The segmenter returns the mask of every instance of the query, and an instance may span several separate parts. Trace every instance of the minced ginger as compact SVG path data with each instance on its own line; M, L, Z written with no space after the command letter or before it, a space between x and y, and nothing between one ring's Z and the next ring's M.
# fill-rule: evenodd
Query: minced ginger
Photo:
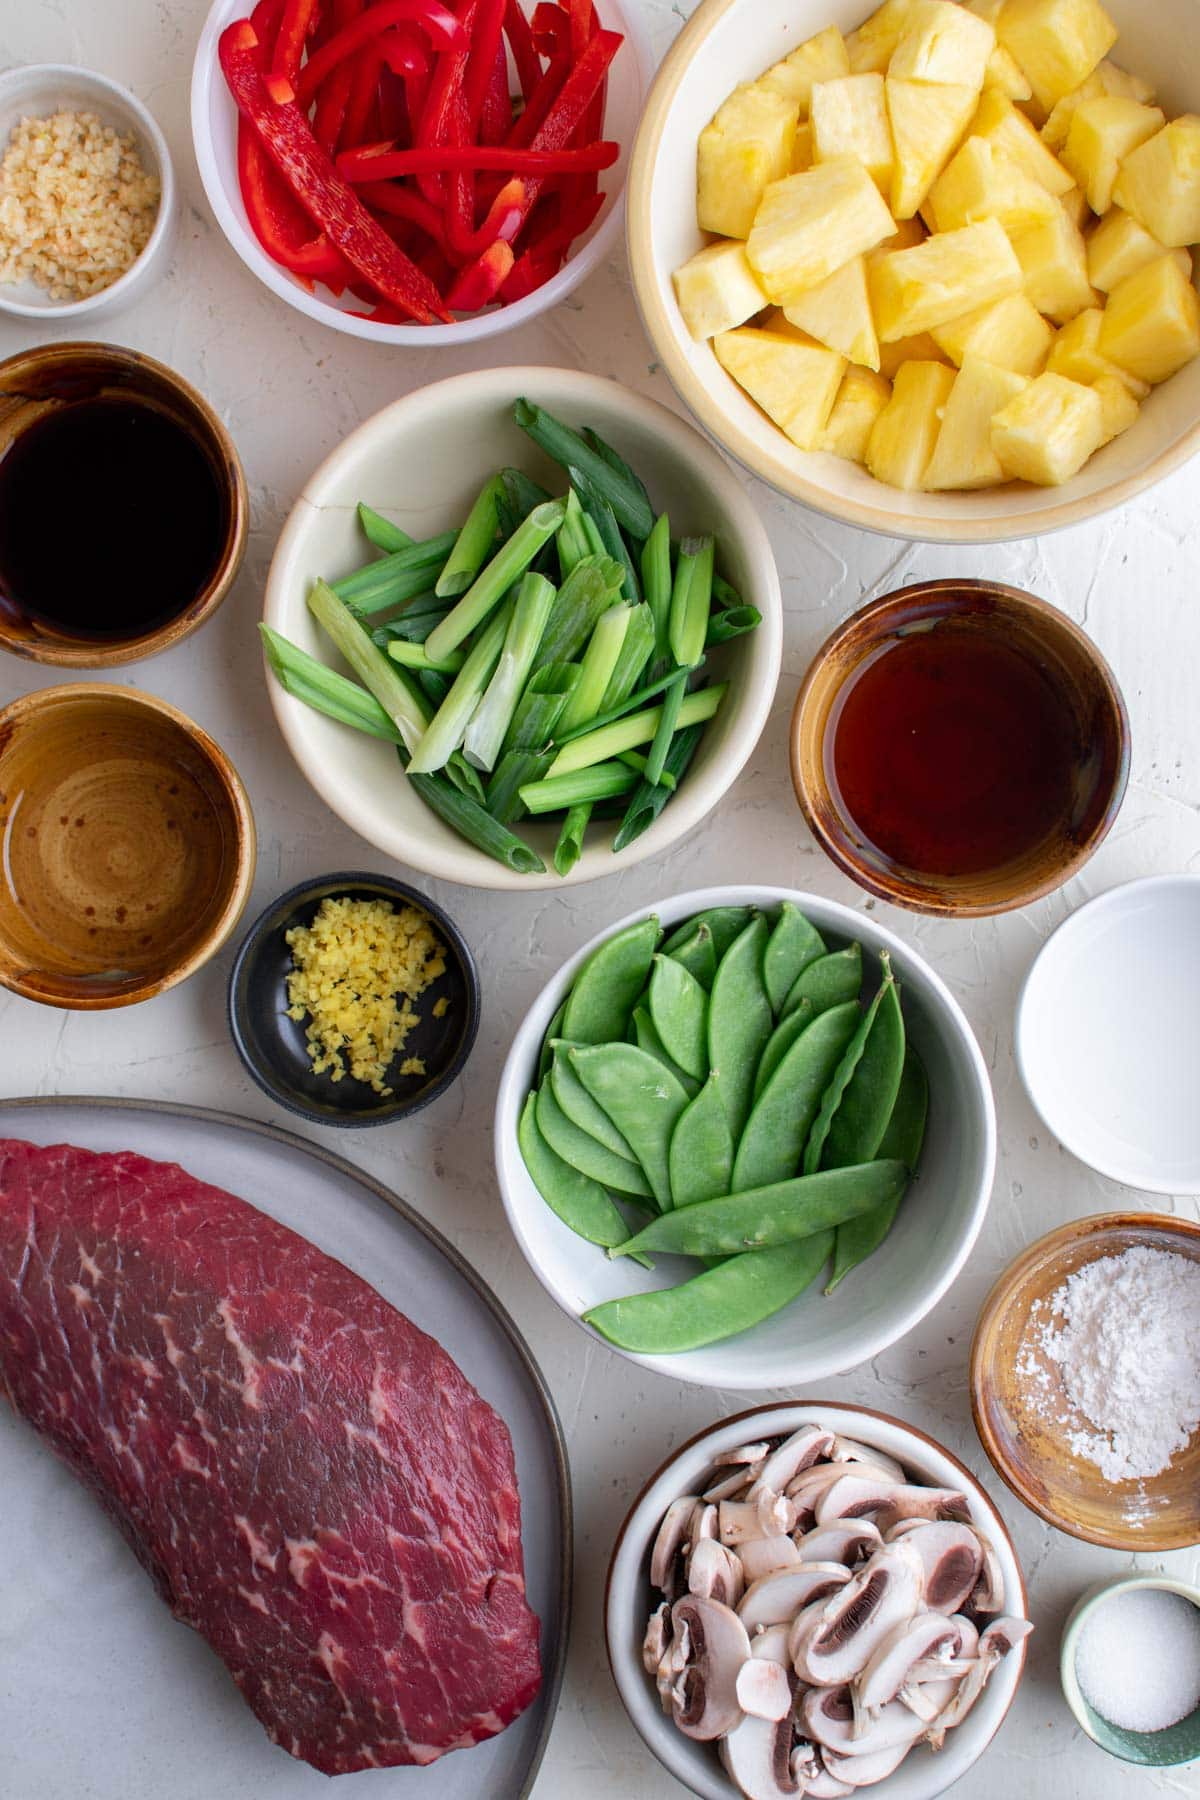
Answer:
M326 897L309 926L297 926L285 933L295 966L288 977L289 1017L299 1022L307 1017L306 1042L314 1074L329 1073L335 1083L348 1074L385 1096L392 1092L384 1077L420 1016L411 1004L446 971L445 953L426 914L410 905L397 912L389 901ZM412 1055L401 1062L400 1075L424 1075L423 1059ZM436 1017L445 1015L446 1001L440 998L433 1008Z

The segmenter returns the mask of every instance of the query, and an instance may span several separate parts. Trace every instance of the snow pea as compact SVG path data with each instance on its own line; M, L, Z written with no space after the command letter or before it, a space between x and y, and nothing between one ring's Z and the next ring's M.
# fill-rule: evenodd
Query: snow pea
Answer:
M733 1170L733 1188L738 1191L763 1187L796 1175L822 1099L862 1016L852 1001L818 1015L782 1059L751 1112L739 1142Z
M665 954L671 954L696 925L703 923L711 932L717 962L721 959L754 916L752 908L739 906L724 906L704 910L681 924L662 947Z
M650 970L651 961L662 931L657 917L652 916L631 925L604 941L592 954L577 975L568 999L559 1035L581 1044L604 1044L623 1037L632 1012Z
M609 1251L612 1256L654 1251L702 1257L771 1249L827 1231L899 1198L909 1178L905 1164L891 1159L817 1173L697 1203L653 1220L632 1238Z
M631 1025L631 1042L661 1063L685 1091L689 1098L694 1098L701 1084L675 1063L666 1050L654 1026L647 1007L640 1005L635 1008Z
M779 1015L795 983L808 966L827 953L825 944L817 930L792 902L785 900L764 952L763 963L764 984L774 1013Z
M552 1044L553 1054L549 1075L555 1098L562 1112L578 1127L589 1134L613 1153L635 1163L633 1152L604 1112L592 1098L573 1071L565 1052L575 1046L568 1040L557 1039Z
M676 1286L604 1302L582 1314L584 1321L617 1347L647 1354L681 1353L736 1335L781 1310L812 1284L832 1252L834 1233L824 1232L777 1249L741 1254Z
M866 1046L886 996L895 986L887 952L882 954L883 981L866 1011L862 1014L842 1057L826 1088L804 1149L803 1173L813 1175L821 1166L826 1142L833 1119L861 1063ZM897 1082L902 1061L902 1041L896 1070ZM857 1155L852 1161L861 1160Z
M540 1051L537 1079L539 1084L544 1080L550 1069L553 1058L553 1041L560 1037L567 1003L565 998L555 1013L550 1023Z
M573 1123L562 1111L555 1096L551 1081L546 1081L539 1090L536 1105L536 1121L538 1129L549 1148L572 1167L609 1189L632 1196L650 1197L650 1187L638 1165L611 1151Z
M862 984L862 953L860 944L855 943L841 951L827 954L813 961L800 975L789 992L783 1007L785 1017L805 998L810 999L817 1013L846 1001L857 999Z
M708 996L698 980L675 958L656 954L648 992L648 1006L652 1022L667 1052L677 1064L696 1079L703 1080L708 1072L707 1037Z
M831 1121L820 1166L837 1168L875 1156L896 1106L906 1055L906 1035L898 985L891 977L890 965L884 952L886 975L862 1054Z
M542 1197L563 1223L587 1241L609 1248L624 1242L630 1236L625 1220L614 1202L601 1186L566 1163L551 1150L541 1135L536 1122L536 1095L531 1093L526 1100L518 1126L518 1142L528 1173Z
M721 1090L735 1143L740 1137L750 1111L755 1072L763 1049L773 1029L773 1017L762 976L763 951L770 932L765 917L756 914L719 961L708 1011L708 1062L722 1074Z
M720 1076L713 1070L700 1091L680 1116L673 1131L669 1151L669 1175L673 1206L679 1208L714 1199L728 1192L733 1164L734 1145L720 1092Z
M710 990L716 973L717 961L713 937L710 929L702 920L694 925L674 949L661 952L679 962L706 990Z
M805 999L779 1022L763 1050L756 1073L753 1100L756 1104L768 1081L791 1046L816 1016L811 1001Z
M928 1108L928 1082L923 1066L914 1048L908 1044L896 1103L879 1149L880 1156L894 1157L902 1161L911 1173L917 1168L923 1144ZM856 1220L847 1222L838 1228L832 1276L824 1292L831 1294L844 1277L874 1253L886 1239L892 1227L902 1199L902 1195Z
M616 1042L579 1047L567 1053L573 1067L585 1087L608 1114L637 1157L660 1208L667 1209L672 1205L669 1171L669 1146L674 1128L689 1099L686 1091L661 1062L635 1046Z

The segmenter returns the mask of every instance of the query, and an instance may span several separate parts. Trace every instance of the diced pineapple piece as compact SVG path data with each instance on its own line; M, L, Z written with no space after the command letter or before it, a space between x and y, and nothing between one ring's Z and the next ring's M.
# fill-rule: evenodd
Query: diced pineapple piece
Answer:
M846 367L842 356L799 335L746 327L719 335L712 341L718 358L732 377L800 449L818 449Z
M846 371L821 443L821 448L835 455L861 464L865 462L868 442L876 419L887 404L891 394L891 383L880 375L866 368L852 365Z
M1095 303L1096 297L1088 280L1086 250L1082 234L1060 206L1056 217L1048 222L1013 235L1012 244L1024 276L1024 292L1035 308L1060 324L1066 323L1078 313Z
M919 80L937 84L982 88L987 63L996 43L996 32L989 23L950 0L915 0L889 63L888 73L896 79Z
M724 240L706 246L675 272L673 279L680 309L693 337L702 340L745 323L769 304L746 258L744 243L732 240Z
M810 122L806 120L797 126L793 167L792 172L801 172L811 167L814 161L812 128Z
M700 135L697 157L697 213L700 229L723 237L747 239L766 186L789 174L793 167L798 110L795 102L758 86L742 86L730 95Z
M1093 229L1087 241L1088 273L1093 286L1107 293L1127 276L1167 253L1165 246L1130 215L1115 206ZM1190 277L1191 260L1187 249L1179 248L1168 253L1175 257L1185 275Z
M1060 202L1069 219L1081 231L1092 222L1093 215L1088 205L1086 196L1080 188L1074 187L1061 197Z
M1113 189L1113 198L1170 249L1200 242L1200 117L1185 113L1126 156Z
M747 243L747 255L770 299L784 306L890 235L896 226L871 177L856 159L845 155L774 183L765 192Z
M988 62L985 72L984 87L997 89L1014 102L1025 102L1032 99L1032 86L1010 53L998 43Z
M1026 388L1029 379L970 355L964 361L946 403L935 448L922 484L930 490L962 490L986 487L1005 481L1005 473L991 445L991 422L994 415Z
M1085 385L1093 385L1103 377L1114 377L1121 380L1135 398L1142 399L1150 392L1149 384L1122 369L1100 351L1100 338L1104 315L1101 308L1089 308L1061 328L1056 335L1046 365L1049 370Z
M911 218L918 210L932 186L964 137L976 108L977 90L965 85L937 85L888 77L884 86L892 133L895 159L890 198L893 215L898 220Z
M1200 353L1200 297L1173 257L1166 255L1125 278L1110 294L1098 342L1101 353L1124 370L1154 385L1167 379Z
M1099 446L1104 435L1102 402L1093 389L1047 371L1035 379L993 417L991 430L992 448L1007 475L1041 485L1059 485L1073 477Z
M1100 62L1095 70L1072 92L1063 97L1052 109L1041 132L1042 140L1051 151L1059 151L1066 143L1075 109L1084 100L1109 95L1132 99L1142 103L1151 103L1155 96L1151 84L1117 66L1106 58Z
M876 260L870 268L871 297L878 333L885 342L935 328L967 311L1022 289L1022 270L1002 227L992 219L938 235L911 249L893 252Z
M817 83L812 90L811 115L813 162L817 165L842 155L854 155L863 165L886 197L890 187L893 165L892 137L885 102L883 75L866 73Z
M907 361L897 371L890 400L877 417L867 445L866 466L875 478L892 486L910 491L922 487L940 426L942 412L955 381L954 372L939 362Z
M905 362L913 361L926 362L940 362L951 367L950 357L946 356L929 333L920 333L880 345L880 373L890 380L894 379L897 372Z
M1122 381L1113 376L1102 376L1094 382L1093 387L1101 402L1103 430L1101 445L1108 443L1135 423L1140 411L1139 404Z
M1086 195L1088 205L1095 214L1107 213L1121 163L1131 152L1162 128L1166 118L1158 108L1143 105L1134 100L1115 96L1102 96L1081 102L1074 113L1062 155L1063 164L1071 170Z
M773 65L760 80L760 85L781 93L798 104L801 118L806 119L809 113L811 90L814 83L828 81L850 74L850 63L842 33L836 26L830 26L802 44L785 58Z
M885 72L915 0L884 0L883 4L856 30L849 35L846 41L851 73Z
M843 355L852 363L879 370L879 347L868 294L865 258L857 257L830 276L826 281L798 296L784 311L788 323Z
M970 358L980 359L1023 376L1033 376L1043 369L1054 335L1052 328L1042 317L1024 294L1014 294L972 311L937 328L932 335L938 346L960 367Z
M1097 0L1007 0L996 27L1000 42L1012 54L1030 81L1038 103L1047 110L1080 85L1117 41L1117 28Z
M1007 231L1020 230L1051 219L1058 204L1053 195L1024 172L992 139L971 137L963 144L931 189L929 200L936 231L954 230L990 217L998 220Z
M970 127L970 134L990 139L1031 177L1057 197L1064 195L1075 185L1073 176L1045 146L1030 122L999 89L985 89Z

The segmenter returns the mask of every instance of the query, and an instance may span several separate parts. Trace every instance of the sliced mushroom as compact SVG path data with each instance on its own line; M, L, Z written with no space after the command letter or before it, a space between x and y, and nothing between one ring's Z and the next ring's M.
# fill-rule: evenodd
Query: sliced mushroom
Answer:
M950 1620L938 1612L930 1610L918 1613L910 1620L888 1633L864 1667L856 1685L856 1702L867 1712L874 1712L893 1702L907 1682L911 1680L914 1667L925 1659L933 1659L944 1649L946 1660L958 1653L962 1642L962 1633Z
M723 1545L712 1538L704 1538L695 1547L687 1564L687 1585L690 1593L715 1600L732 1609L736 1609L744 1591L745 1577L740 1559Z
M736 1610L752 1636L755 1630L772 1625L789 1623L802 1608L827 1596L850 1579L849 1570L839 1562L807 1563L796 1569L781 1570L753 1582L746 1590Z
M817 1498L815 1509L817 1525L822 1526L840 1521L884 1515L896 1506L896 1497L909 1491L883 1474L865 1473L846 1474L843 1469L834 1464L835 1479Z
M830 1774L823 1763L819 1749L811 1743L801 1742L792 1753L792 1771L800 1782L805 1800L842 1800L853 1793L853 1789Z
M737 1674L750 1655L749 1638L734 1611L711 1599L690 1594L675 1602L672 1612L672 1630L678 1639L686 1627L689 1650L687 1664L679 1674L672 1689L674 1723L686 1735L700 1741L711 1741L733 1730L743 1716L736 1694Z
M789 1627L786 1623L779 1623L751 1633L751 1652L753 1657L775 1662L790 1670L791 1660L788 1649Z
M803 1785L792 1769L790 1758L793 1734L790 1717L773 1723L749 1715L721 1742L720 1753L726 1770L747 1800L794 1800L813 1791Z
M910 1619L921 1604L923 1575L920 1561L909 1547L902 1542L880 1548L851 1580L828 1600L807 1607L793 1624L790 1646L797 1676L815 1686L835 1686L848 1681L861 1671L885 1637L898 1625Z
M982 1565L978 1580L965 1603L974 1615L998 1613L1004 1602L1004 1581L1003 1572L993 1546L981 1533L975 1533L982 1552Z
M806 1735L822 1745L823 1749L848 1757L866 1756L900 1747L906 1749L925 1735L926 1723L906 1707L895 1701L866 1716L864 1728L856 1735L858 1721L849 1688L815 1688L806 1693L800 1705L799 1722Z
M912 1743L905 1743L892 1748L852 1757L842 1756L827 1750L822 1751L823 1760L828 1773L851 1789L871 1786L885 1779L895 1771L908 1753Z
M670 1643L670 1605L665 1600L651 1616L643 1643L643 1665L649 1675L655 1676Z
M961 1723L982 1693L992 1672L1007 1653L1030 1633L1032 1626L1027 1620L1005 1616L997 1619L980 1636L977 1655L969 1670L937 1716L927 1734L934 1749L940 1749L947 1731Z
M1010 1616L1002 1616L992 1620L979 1639L979 1654L984 1657L994 1656L997 1661L1007 1654L1030 1635L1033 1629L1032 1623L1026 1619Z
M715 1482L704 1493L703 1498L707 1503L718 1504L723 1500L745 1497L757 1478L761 1465L757 1464L736 1467L732 1473Z
M867 1518L815 1528L800 1538L797 1546L803 1561L837 1562L849 1566L871 1554L883 1541L878 1528Z
M892 1506L887 1515L879 1521L885 1533L901 1519L942 1520L949 1519L969 1521L969 1507L966 1497L961 1491L914 1485L907 1485L894 1491Z
M797 1568L801 1562L800 1554L791 1537L781 1535L750 1541L740 1546L738 1552L748 1583L752 1583L776 1571Z
M925 1573L925 1604L932 1611L950 1615L956 1613L969 1597L979 1580L984 1561L984 1553L978 1536L970 1526L953 1521L912 1520L903 1522L907 1529L895 1528L888 1536L888 1542L908 1542L921 1558Z
M834 1434L811 1422L802 1426L768 1455L758 1473L757 1479L777 1493L785 1490L787 1485L799 1472L812 1466L819 1458L827 1455L834 1441Z
M974 1666L973 1661L962 1664L947 1665L947 1674L945 1678L908 1684L900 1690L898 1698L906 1707L927 1724L932 1723L953 1697L957 1680ZM949 1678L948 1672L951 1667L958 1671L954 1679Z
M788 1672L784 1665L771 1659L751 1655L739 1671L734 1685L738 1703L745 1714L775 1723L789 1716L792 1705L792 1692Z
M837 1463L864 1463L887 1474L898 1484L905 1484L908 1480L907 1472L900 1463L880 1450L866 1446L848 1437L836 1435L828 1455L830 1460Z
M743 1446L717 1454L714 1460L716 1466L759 1464L766 1458L770 1450L770 1444L767 1440Z
M689 1552L703 1539L718 1537L719 1521L718 1509L715 1505L697 1499L687 1529L685 1550Z
M743 1501L722 1501L719 1507L719 1537L726 1545L741 1545L751 1540L787 1534L793 1529L796 1521L796 1506L786 1497L760 1486L756 1498Z
M675 1561L684 1541L693 1509L697 1503L697 1496L688 1495L676 1500L668 1507L658 1531L651 1556L650 1577L652 1585L671 1598L676 1578Z
M840 1465L823 1464L803 1471L789 1483L786 1492L795 1505L797 1514L797 1526L804 1531L808 1531L816 1521L818 1508L823 1496L844 1477L844 1472Z

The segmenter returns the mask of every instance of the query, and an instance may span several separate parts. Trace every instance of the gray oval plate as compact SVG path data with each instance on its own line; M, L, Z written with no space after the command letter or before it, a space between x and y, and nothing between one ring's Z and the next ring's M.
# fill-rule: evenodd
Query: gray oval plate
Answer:
M327 1778L271 1745L207 1645L174 1622L119 1534L91 1497L28 1428L0 1405L0 1714L4 1720L4 1793L47 1800L214 1800L314 1800L331 1792ZM0 1100L0 1134L39 1143L68 1142L98 1151L136 1150L226 1189L272 1215L348 1265L440 1342L509 1425L519 1478L528 1595L542 1625L543 1687L534 1705L497 1738L431 1765L340 1776L336 1792L369 1800L519 1800L531 1791L557 1704L569 1631L572 1532L569 1475L561 1427L543 1377L512 1319L454 1248L402 1200L343 1159L284 1130L209 1110L125 1099L32 1099Z

